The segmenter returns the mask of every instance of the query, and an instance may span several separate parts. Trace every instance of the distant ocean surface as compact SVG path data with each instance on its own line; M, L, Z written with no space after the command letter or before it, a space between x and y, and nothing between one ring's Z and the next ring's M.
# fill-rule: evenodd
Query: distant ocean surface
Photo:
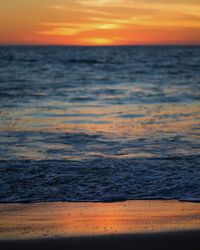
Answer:
M157 46L97 47L39 47L24 46L12 47L0 46L0 53L0 202L32 202L55 201L115 201L137 199L176 199L190 201L200 201L200 46Z

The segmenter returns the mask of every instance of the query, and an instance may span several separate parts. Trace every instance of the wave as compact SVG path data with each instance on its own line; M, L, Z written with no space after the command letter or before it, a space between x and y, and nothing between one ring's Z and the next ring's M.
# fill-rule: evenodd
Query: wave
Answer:
M33 161L28 160L14 161L0 161L0 172L3 177L0 181L1 188L0 193L0 202L33 202L56 201L78 201L111 202L117 201L141 199L177 199L183 201L193 201L200 202L199 188L200 178L199 174L200 156L189 157L169 158L164 159L144 158L120 159L96 157L94 160L55 160Z

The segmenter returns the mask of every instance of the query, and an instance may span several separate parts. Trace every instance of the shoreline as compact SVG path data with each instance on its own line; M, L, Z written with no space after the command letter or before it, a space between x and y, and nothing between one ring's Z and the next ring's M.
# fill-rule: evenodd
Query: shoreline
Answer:
M23 204L18 203L12 204L0 204L0 249L5 250L42 250L46 249L51 250L64 250L99 249L140 250L150 249L157 250L179 250L200 250L200 203L182 202L174 200L137 200L135 201L129 201L109 203L73 202L57 202L45 203Z
M162 232L180 231L191 230L200 230L200 203L182 202L175 200L134 200L128 201L109 203L77 202L69 202L33 203L29 204L15 203L0 204L0 240L34 239L43 238L71 237L111 235Z

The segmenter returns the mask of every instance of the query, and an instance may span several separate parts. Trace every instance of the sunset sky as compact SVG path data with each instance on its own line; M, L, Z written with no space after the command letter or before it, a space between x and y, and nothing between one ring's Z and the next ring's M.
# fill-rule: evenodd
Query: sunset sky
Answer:
M52 44L75 45L99 45L152 44L200 44L200 0L117 0L23 0L0 0L0 44Z

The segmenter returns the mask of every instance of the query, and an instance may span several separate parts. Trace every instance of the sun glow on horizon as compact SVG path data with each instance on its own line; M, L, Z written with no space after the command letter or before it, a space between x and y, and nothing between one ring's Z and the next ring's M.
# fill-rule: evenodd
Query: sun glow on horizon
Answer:
M14 6L11 0L0 3L1 14L0 19L1 24L0 29L0 44L62 44L71 45L108 45L153 44L200 44L200 2L197 0L173 0L165 1L151 0L136 1L126 0L54 0L46 0L41 3L39 0L31 1L20 0L19 4Z

